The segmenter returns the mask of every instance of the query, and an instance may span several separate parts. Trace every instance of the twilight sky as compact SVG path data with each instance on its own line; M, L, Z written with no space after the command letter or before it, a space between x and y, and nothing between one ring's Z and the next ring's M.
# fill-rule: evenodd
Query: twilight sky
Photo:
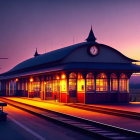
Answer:
M56 49L60 48L77 43L85 41L88 35L91 25L93 26L93 30L98 42L103 44L109 45L118 50L128 57L135 59L140 60L140 0L0 0L0 57L8 57L8 60L0 60L0 73L7 71L12 68L17 64L29 58L33 57L36 47L39 53L44 53Z

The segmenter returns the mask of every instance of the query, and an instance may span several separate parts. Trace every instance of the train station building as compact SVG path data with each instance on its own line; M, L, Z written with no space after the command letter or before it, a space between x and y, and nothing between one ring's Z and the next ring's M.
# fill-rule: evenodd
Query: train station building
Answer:
M140 66L132 63L139 61L131 59L121 53L117 50L109 46L103 44L97 43L93 32L91 27L90 32L85 42L80 43L69 46L46 53L42 54L38 54L37 49L33 57L20 63L10 70L0 75L0 92L2 96L16 96L33 98L37 97L43 100L56 100L60 102L67 103L75 103L75 102L88 104L103 103L129 103L129 80L132 74L135 73L140 72Z

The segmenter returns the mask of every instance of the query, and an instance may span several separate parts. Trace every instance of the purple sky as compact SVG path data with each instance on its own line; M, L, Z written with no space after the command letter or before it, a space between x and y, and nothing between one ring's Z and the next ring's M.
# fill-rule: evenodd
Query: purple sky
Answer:
M38 52L41 53L47 52L55 49L64 47L75 43L83 42L88 35L91 25L93 26L94 33L97 39L97 42L106 44L111 46L118 50L127 56L131 58L140 60L140 0L0 0L0 57L8 57L8 60L0 60L0 73L4 72L10 69L19 63L29 58L33 57L36 48L38 48Z

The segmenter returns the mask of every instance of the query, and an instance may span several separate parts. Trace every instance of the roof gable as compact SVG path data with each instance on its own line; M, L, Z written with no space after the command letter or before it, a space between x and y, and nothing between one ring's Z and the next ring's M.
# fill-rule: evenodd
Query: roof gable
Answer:
M103 44L94 43L90 43L90 44L84 46L84 45L79 48L76 49L72 52L64 59L63 58L63 63L80 62L88 62L105 63L130 63L136 60L133 60L123 55L123 54L116 50L111 47L108 46ZM91 45L92 46L96 46L98 50L98 54L94 56L91 55L89 50L90 50Z
M31 71L28 69L31 69L35 67L39 67L38 68L42 65L46 67L51 66L48 64L54 65L54 63L59 62L59 64L67 63L72 62L92 62L111 63L129 63L137 61L132 59L131 59L123 55L123 54L116 50L106 45L95 43L97 42L84 42L82 43L81 43L73 45L63 48L43 54L40 55L36 57L34 57L22 62L17 65L12 69L4 74L9 74L14 72L15 73L22 70L23 72L26 68L27 71ZM99 49L99 55L93 57L89 55L88 56L87 50L91 45L96 45Z

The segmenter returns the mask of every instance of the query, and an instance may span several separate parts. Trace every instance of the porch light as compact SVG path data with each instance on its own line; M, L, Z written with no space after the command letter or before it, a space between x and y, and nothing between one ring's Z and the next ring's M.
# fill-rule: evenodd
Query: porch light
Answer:
M59 76L57 76L56 79L59 80Z
M17 77L15 81L18 82L19 80Z
M66 75L64 74L60 77L63 79L67 78L66 77Z
M33 78L30 78L30 82L33 82Z

